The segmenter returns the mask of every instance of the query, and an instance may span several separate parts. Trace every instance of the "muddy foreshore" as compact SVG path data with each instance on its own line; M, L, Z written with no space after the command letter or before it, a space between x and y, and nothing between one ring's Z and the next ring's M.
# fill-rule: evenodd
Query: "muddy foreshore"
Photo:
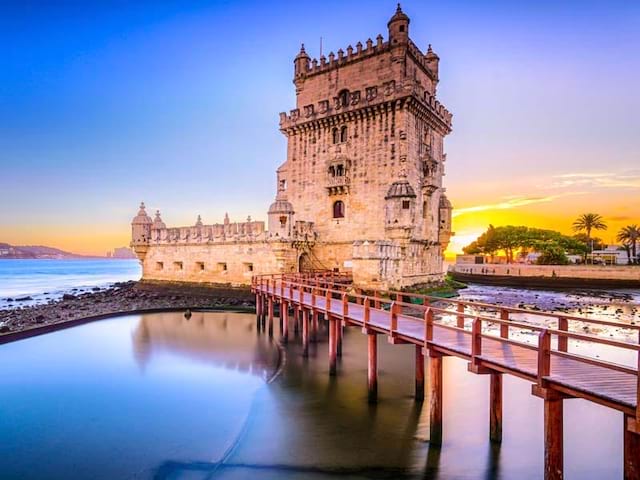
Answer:
M206 286L171 284L160 284L132 281L117 283L110 287L101 289L95 288L91 292L78 294L66 294L59 300L54 300L45 304L0 310L0 340L3 334L7 335L39 327L59 325L78 322L86 318L102 317L120 313L169 309L224 309L249 310L255 307L255 299L248 288L240 288L221 286Z

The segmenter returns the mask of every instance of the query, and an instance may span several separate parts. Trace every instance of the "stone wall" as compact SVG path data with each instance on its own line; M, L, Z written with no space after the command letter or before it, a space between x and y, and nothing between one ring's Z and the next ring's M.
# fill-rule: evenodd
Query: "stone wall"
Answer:
M598 279L619 280L637 280L640 284L640 268L632 266L611 266L589 265L555 265L497 264L457 264L450 266L450 271L457 272L462 274L492 276L535 277L562 278Z

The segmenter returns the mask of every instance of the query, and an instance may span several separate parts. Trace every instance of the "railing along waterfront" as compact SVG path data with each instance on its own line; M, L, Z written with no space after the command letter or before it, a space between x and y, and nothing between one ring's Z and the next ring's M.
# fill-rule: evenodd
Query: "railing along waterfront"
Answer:
M321 273L273 275L253 277L252 288L256 295L258 316L268 315L270 326L273 321L274 303L280 304L281 316L288 320L290 306L302 316L303 344L306 353L309 334L309 315L316 323L320 315L329 323L329 352L330 374L335 375L337 370L336 357L341 354L342 326L358 326L368 335L369 397L371 401L377 400L377 334L386 334L390 343L408 343L416 345L416 399L424 399L424 354L429 355L429 387L431 406L431 442L437 444L442 441L442 356L454 356L469 361L468 370L473 373L490 375L490 437L493 442L500 442L502 437L502 374L509 374L533 382L532 393L545 401L545 478L562 478L562 433L563 399L580 398L618 410L624 414L624 444L625 478L640 478L640 409L637 404L640 393L640 346L637 341L627 342L592 334L569 331L570 323L615 327L633 332L638 340L640 325L475 302L396 291L364 291L352 286L349 275L336 272ZM591 343L635 355L634 366L607 359L596 358L570 351L570 340ZM512 334L512 329L530 332L538 337L534 343L523 341ZM514 315L527 315L534 322L515 319ZM497 335L489 332L487 326L499 326ZM286 324L282 333L286 337Z

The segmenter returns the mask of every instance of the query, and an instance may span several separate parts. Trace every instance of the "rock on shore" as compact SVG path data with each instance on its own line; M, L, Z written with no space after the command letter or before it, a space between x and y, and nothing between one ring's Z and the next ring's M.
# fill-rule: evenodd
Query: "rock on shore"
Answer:
M255 299L251 294L249 288L238 288L222 286L208 286L169 284L156 284L132 281L113 284L112 288L75 295L66 293L60 300L41 305L0 310L0 334L19 331L38 326L62 323L83 318L123 312L133 312L139 310L174 308L178 309L183 308L252 308L255 304Z

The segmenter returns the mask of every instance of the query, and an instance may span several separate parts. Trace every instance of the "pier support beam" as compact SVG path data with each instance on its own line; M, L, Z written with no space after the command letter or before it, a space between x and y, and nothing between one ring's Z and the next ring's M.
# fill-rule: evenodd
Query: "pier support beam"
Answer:
M378 387L377 376L377 335L374 331L367 334L368 346L368 403L377 403L377 393Z
M289 304L286 302L282 302L281 306L282 328L282 341L286 344L288 341L288 336L289 314Z
M337 345L337 355L338 357L342 357L342 349L344 330L343 321L341 320L337 320L336 323Z
M269 335L272 336L273 334L274 308L274 301L272 296L269 296L268 301L268 323Z
M640 480L640 431L638 423L633 416L624 415L624 469L623 478L626 480Z
M424 401L425 383L424 359L423 346L421 345L415 345L415 400L419 402Z
M443 386L442 382L443 374L443 370L442 365L443 357L438 354L430 353L429 360L429 375L430 411L430 444L437 445L442 445L442 426L443 394Z
M311 329L311 333L310 337L311 341L315 342L317 341L318 333L318 325L319 319L318 321L319 314L315 309L312 313Z
M544 480L561 480L563 477L563 399L554 396L550 396L544 399L544 436L545 440L544 453L545 462L544 469Z
M329 373L331 376L335 376L337 372L337 348L338 340L337 342L338 328L338 321L336 318L329 315Z
M302 335L303 353L303 357L308 357L309 351L309 311L306 309L302 309Z
M502 402L503 396L502 391L503 379L501 373L490 373L490 398L489 402L490 416L490 441L494 443L502 443Z

